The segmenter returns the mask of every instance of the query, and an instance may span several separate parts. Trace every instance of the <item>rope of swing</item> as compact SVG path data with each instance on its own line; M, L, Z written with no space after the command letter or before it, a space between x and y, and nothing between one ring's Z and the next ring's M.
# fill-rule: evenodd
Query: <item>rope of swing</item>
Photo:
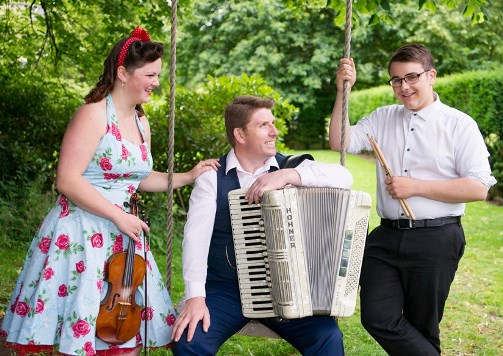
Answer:
M168 189L167 212L167 225L166 268L166 287L171 293L172 269L172 257L173 223L173 183L174 161L174 132L175 110L175 95L176 73L176 36L177 14L177 0L172 0L171 42L170 63L170 86L169 109L168 138Z
M349 110L348 111L349 101L349 97L350 89L348 81L344 81L343 92L342 116L341 131L341 141L340 162L342 166L345 166L346 150L346 127L345 123L348 122ZM346 13L344 45L344 49L343 58L350 58L351 27L352 15L352 0L346 0Z

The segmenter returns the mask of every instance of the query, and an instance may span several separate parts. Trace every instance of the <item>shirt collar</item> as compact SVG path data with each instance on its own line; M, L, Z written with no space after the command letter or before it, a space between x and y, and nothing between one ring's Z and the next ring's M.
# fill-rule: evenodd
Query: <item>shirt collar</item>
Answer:
M442 104L439 95L435 92L433 92L434 98L435 99L433 103L429 105L425 108L417 112L411 110L404 107L405 115L405 117L409 118L416 113L417 117L421 118L426 121L433 120L436 116L437 118L437 113L440 108Z
M245 172L247 172L243 169L235 153L234 149L230 149L232 150L228 153L226 160L226 175L231 169L235 169L238 171ZM275 167L279 169L279 165L274 155L266 160L260 171L268 171L271 167Z

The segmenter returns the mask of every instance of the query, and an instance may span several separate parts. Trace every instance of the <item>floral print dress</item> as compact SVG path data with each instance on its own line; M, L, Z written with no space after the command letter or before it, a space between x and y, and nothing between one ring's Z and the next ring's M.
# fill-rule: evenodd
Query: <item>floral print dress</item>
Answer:
M35 352L55 350L70 355L118 354L144 343L145 320L147 320L147 345L151 347L168 346L171 342L170 335L175 319L175 311L171 300L148 245L146 262L148 294L147 309L144 300L145 292L143 284L136 289L136 303L142 307L142 322L140 330L134 338L121 345L109 345L96 337L96 322L101 302L104 298L109 285L105 280L106 260L114 253L127 250L130 238L124 234L109 220L95 215L76 206L61 194L56 203L42 223L31 244L1 327L0 332L7 336L7 344L24 354ZM152 171L152 157L144 136L144 130L137 116L136 120L145 142L138 146L122 139L110 93L106 98L107 108L107 130L84 174L85 178L105 197L120 209L130 212L124 205L136 191L141 180ZM144 243L136 243L136 252L144 257Z

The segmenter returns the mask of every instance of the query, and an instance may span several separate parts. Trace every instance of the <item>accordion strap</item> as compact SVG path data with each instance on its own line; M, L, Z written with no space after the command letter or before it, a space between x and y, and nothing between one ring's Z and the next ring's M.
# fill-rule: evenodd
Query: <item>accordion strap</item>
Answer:
M305 160L308 159L314 161L314 159L312 155L308 154L301 154L299 155L294 155L286 156L283 160L280 165L280 169L290 168L294 168L296 167Z

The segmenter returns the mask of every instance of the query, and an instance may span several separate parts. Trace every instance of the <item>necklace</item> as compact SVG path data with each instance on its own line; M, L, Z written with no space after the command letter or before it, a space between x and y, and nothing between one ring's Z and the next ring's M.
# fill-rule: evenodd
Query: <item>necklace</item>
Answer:
M137 123L136 111L132 118L130 115L127 119L124 115L122 120L119 119L119 129L121 132L122 138L134 144L140 144L139 139L139 131Z

